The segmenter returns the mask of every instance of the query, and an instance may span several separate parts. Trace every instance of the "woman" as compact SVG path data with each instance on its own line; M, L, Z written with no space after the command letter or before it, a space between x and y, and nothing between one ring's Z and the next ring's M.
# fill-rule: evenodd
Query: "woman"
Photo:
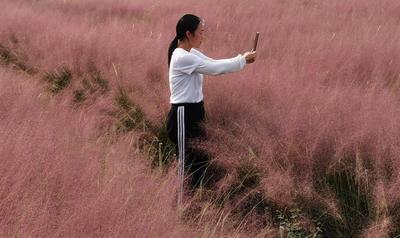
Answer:
M202 138L205 134L200 125L203 121L205 115L203 103L203 95L202 90L203 78L203 74L210 75L218 75L238 71L244 68L245 64L254 63L256 56L256 52L254 51L244 53L232 58L216 60L203 55L198 49L203 41L204 23L200 18L191 14L185 14L178 22L176 26L176 35L169 48L168 53L169 80L171 95L170 99L171 107L168 117L167 125L167 129L169 137L176 145L178 157L178 175L180 182L180 193L178 196L178 203L180 203L183 187L184 168L187 164L185 161L185 156L190 148L186 148L188 145L188 140L196 138ZM192 161L197 158L191 158Z

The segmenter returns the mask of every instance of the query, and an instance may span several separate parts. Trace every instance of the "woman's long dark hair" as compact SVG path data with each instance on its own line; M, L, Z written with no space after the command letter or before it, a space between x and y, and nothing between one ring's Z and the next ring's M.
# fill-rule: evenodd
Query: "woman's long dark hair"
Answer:
M186 31L190 31L193 35L194 33L198 27L201 21L201 19L197 16L191 14L187 14L183 16L182 16L178 22L176 26L176 35L175 37L170 44L168 52L168 68L170 65L170 63L173 51L178 47L178 40L182 40L187 37L186 36Z

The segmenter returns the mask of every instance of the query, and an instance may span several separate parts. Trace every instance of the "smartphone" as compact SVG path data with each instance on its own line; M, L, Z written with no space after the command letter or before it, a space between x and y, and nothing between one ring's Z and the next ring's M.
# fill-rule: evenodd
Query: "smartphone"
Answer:
M260 32L256 32L256 34L254 44L253 50L256 51L257 46Z

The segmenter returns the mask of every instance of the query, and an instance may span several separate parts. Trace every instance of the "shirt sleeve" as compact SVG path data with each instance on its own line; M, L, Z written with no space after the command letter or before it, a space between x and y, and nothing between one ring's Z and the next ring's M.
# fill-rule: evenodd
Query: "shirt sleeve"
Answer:
M245 64L245 57L240 54L232 58L215 60L204 55L197 51L193 50L192 49L191 54L186 55L181 59L181 63L179 69L182 72L189 74L195 72L208 75L217 75L234 72L238 71L244 68Z
M194 48L192 48L190 52L190 53L194 54L199 57L205 60L214 61L216 60L205 55L201 52L198 50Z
M200 66L202 62L202 59L199 57L193 54L187 54L183 56L177 61L176 67L175 65L176 69L177 70L186 74L192 74L196 69L196 68Z

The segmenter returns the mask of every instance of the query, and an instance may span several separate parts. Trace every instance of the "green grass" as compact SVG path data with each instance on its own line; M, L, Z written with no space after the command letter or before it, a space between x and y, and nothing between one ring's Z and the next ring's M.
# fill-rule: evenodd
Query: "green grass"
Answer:
M336 196L341 210L342 217L342 221L337 223L335 227L339 234L345 237L358 237L362 228L373 215L367 190L356 178L353 172L346 170L338 170L326 175L325 181L327 185Z
M72 77L72 73L70 69L69 69L65 66L62 67L54 71L49 71L45 73L44 80L49 83L49 87L48 85L49 90L53 93L57 93L64 89L71 83Z
M301 210L297 208L291 209L287 212L283 212L279 210L276 211L277 215L276 215L279 222L279 226L283 237L292 238L315 238L324 237L322 234L321 224L318 220L314 219L311 221L315 227L312 231L307 231L303 226L302 222L305 218Z
M90 76L92 80L95 84L99 86L101 91L104 92L109 90L109 84L108 82L102 75L99 71L93 72Z
M74 93L74 103L83 103L81 102L85 101L86 97L84 90L80 89L81 90L75 90Z
M73 102L78 105L82 103L87 99L91 97L96 97L99 95L93 93L99 92L103 94L109 91L110 87L108 81L102 76L101 72L97 71L91 71L83 76L80 77L81 88L80 86L79 89L74 90Z
M7 65L12 64L18 61L17 56L17 55L12 52L11 49L8 48L2 45L0 45L0 59L3 64Z
M129 97L124 89L119 88L115 97L115 104L120 112L118 118L116 128L117 132L124 133L134 130L136 130L141 133L145 133L145 135L140 139L138 147L149 156L153 168L160 166L162 167L167 166L172 162L173 155L176 153L175 146L168 136L166 128L166 121L162 122L160 126L153 126L147 121L143 112ZM95 77L95 78L99 84L104 85L100 77Z
M144 115L141 109L133 103L125 91L121 89L119 89L117 94L115 98L115 104L119 109L121 113L117 125L117 132L127 132L131 131L135 129L143 129L147 127L147 124L145 120Z
M86 76L81 80L82 85L85 91L86 91L91 94L93 94L95 92L99 91L102 93L109 91L110 87L108 82L99 71L95 70L97 71L92 71Z
M6 66L11 66L16 70L20 70L25 72L31 75L37 73L37 70L31 67L27 66L26 61L27 61L27 57L21 52L16 50L13 50L0 44L0 64L2 64Z
M175 146L173 142L169 139L167 131L167 120L163 121L159 127L155 128L153 132L158 139L158 143L162 143L161 148L161 150L158 155L161 157L161 161L159 157L155 158L153 161L153 165L160 165L160 161L161 163L161 166L168 165L172 162L173 156L176 152Z

